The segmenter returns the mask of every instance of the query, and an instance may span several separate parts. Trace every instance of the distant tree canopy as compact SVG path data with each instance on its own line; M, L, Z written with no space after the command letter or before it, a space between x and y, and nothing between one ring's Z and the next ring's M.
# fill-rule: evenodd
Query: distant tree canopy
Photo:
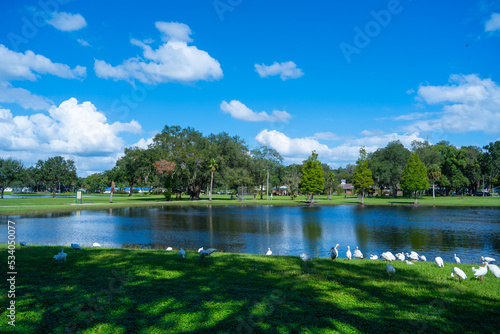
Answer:
M413 152L410 157L403 171L401 187L405 192L413 192L415 195L415 204L417 204L417 192L420 190L426 190L429 186L427 172L425 165L419 158L418 154L415 152Z
M347 183L354 183L356 192L362 197L378 188L379 195L384 189L390 189L395 197L400 189L410 189L403 185L403 172L408 165L411 156L415 160L415 153L428 172L427 176L430 182L420 190L431 191L441 195L462 194L473 194L484 188L492 189L500 184L500 140L481 147L471 146L456 147L445 141L434 144L424 141L413 141L409 151L400 141L394 141L368 154L366 150L360 151L360 158L356 163L333 169L326 163L321 163L316 152L301 164L284 165L284 159L275 148L264 146L250 149L243 139L224 133L205 135L191 127L167 126L153 138L153 143L146 148L131 147L124 149L124 154L110 170L78 178L74 162L60 157L51 157L44 161L40 160L33 166L24 169L23 162L9 158L0 158L0 190L10 187L28 187L36 191L49 190L55 195L55 191L68 191L80 187L93 192L101 192L115 182L118 188L138 186L159 189L166 189L178 194L187 194L193 199L199 198L202 191L209 190L212 179L214 191L225 189L235 190L240 186L247 186L262 198L269 173L269 190L295 196L301 191L308 194L333 193L339 181L345 179ZM216 169L208 168L214 159L217 165Z

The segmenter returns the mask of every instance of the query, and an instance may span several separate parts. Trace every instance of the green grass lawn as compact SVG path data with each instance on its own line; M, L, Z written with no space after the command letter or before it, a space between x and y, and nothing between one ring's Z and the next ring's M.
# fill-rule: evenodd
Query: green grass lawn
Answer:
M221 205L272 205L287 206L308 205L303 196L298 197L293 201L287 196L274 196L272 201L262 200L253 200L253 197L244 201L230 200L230 195L214 195L212 203L208 201L208 196L203 196L198 200L190 200L186 195L180 200L166 201L163 195L144 195L136 194L131 197L127 195L113 195L113 204L109 204L109 196L104 195L89 197L83 196L83 204L75 204L75 198L65 198L61 197L51 198L12 198L0 199L0 216L26 214L47 213L69 211L74 211L82 209L99 209L113 207L151 206L162 205L205 205L209 203L214 206ZM418 199L419 205L430 206L500 206L500 197L485 197L455 196L453 197L438 197L434 199L430 197L422 197ZM332 200L328 200L326 195L315 196L315 202L319 205L331 205L360 204L360 199L353 196L334 196ZM365 205L413 205L413 199L401 197L395 198L385 198L374 197L365 199Z
M314 259L312 263L304 264L298 257L246 255L242 254L214 253L213 257L201 261L196 252L187 252L186 260L181 262L176 252L158 250L86 248L77 254L67 246L68 259L62 266L51 259L61 248L53 246L33 246L29 249L16 249L16 328L7 325L6 310L2 308L0 332L5 333L233 333L425 333L491 333L500 331L500 280L488 272L483 281L468 278L460 283L450 277L454 264L445 263L445 268L438 268L434 262L418 263L412 266L399 261L392 263L397 271L393 279L389 280L385 271L386 261ZM471 264L460 264L467 275L472 277ZM5 306L9 301L6 293L1 293L0 302ZM7 258L6 245L0 245L2 252Z

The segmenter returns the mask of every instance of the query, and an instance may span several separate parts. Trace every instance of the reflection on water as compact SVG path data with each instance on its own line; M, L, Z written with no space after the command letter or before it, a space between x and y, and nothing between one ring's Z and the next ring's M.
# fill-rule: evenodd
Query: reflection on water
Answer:
M16 239L26 241L31 244L68 245L73 242L89 247L95 241L106 247L140 247L163 248L170 246L176 248L193 249L213 247L224 251L259 254L264 254L269 246L276 255L297 255L303 252L323 257L327 256L330 248L336 244L340 244L340 257L344 258L348 244L353 250L357 245L366 256L387 251L397 252L414 250L426 255L429 260L438 255L451 262L455 252L465 262L477 262L481 254L500 258L500 208L476 208L388 207L337 206L333 207L289 207L255 206L247 207L235 206L213 207L208 205L204 207L148 207L118 208L102 210L84 210L73 212L9 217L16 222ZM3 240L7 240L6 228L2 228ZM2 225L6 223L6 218L2 218Z

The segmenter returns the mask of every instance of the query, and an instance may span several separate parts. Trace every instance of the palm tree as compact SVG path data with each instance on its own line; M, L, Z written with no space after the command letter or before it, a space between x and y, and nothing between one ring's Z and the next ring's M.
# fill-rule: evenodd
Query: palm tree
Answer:
M435 199L435 181L441 177L441 170L438 164L433 164L429 166L428 171L428 176L431 181L432 179L433 195L433 199Z
M217 167L216 161L215 159L211 159L210 161L210 165L209 166L211 170L211 177L210 190L210 194L209 201L212 201L212 196L213 178L214 171Z
M328 179L330 182L330 191L329 200L332 200L332 195L333 183L335 180L335 173L333 171L330 171L329 175L328 173Z

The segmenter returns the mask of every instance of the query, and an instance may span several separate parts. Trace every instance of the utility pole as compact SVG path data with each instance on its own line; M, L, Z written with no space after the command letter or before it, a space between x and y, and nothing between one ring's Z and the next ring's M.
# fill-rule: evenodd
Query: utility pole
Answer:
M269 170L267 170L267 180L266 195L266 200L269 200Z

